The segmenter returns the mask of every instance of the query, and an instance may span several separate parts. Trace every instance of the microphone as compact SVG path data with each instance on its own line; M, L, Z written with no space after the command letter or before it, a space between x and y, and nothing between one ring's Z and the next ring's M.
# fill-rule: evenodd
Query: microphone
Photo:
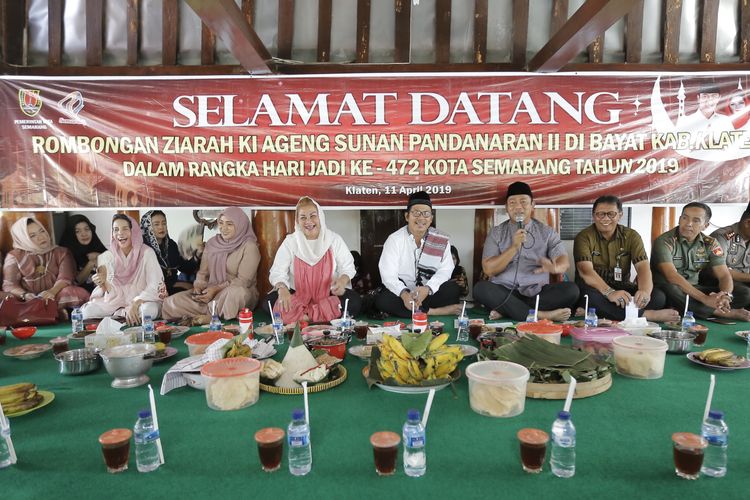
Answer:
M519 229L523 229L524 214L516 214L515 217L515 221L517 222L518 228Z

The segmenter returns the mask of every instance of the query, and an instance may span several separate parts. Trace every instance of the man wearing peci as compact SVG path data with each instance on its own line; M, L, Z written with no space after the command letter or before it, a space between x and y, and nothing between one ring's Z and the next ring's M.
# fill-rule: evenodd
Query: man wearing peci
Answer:
M689 307L698 317L705 318L714 316L745 321L750 321L750 311L744 309L750 302L750 295L746 289L740 288L733 294L733 280L725 262L725 254L720 244L713 238L702 233L707 227L711 216L711 209L703 203L691 202L684 206L678 222L678 226L657 237L653 245L651 266L654 274L654 284L666 294L668 304L681 310L684 306L687 294L691 297ZM703 270L710 271L718 282L718 286L699 285L699 275Z
M638 308L641 314L649 320L658 322L679 320L679 313L673 309L665 309L666 297L660 289L653 289L653 281L647 255L640 235L632 229L618 224L623 214L621 200L614 195L603 195L595 201L592 208L593 224L584 229L576 235L574 242L574 255L577 273L576 282L580 289L581 296L589 295L589 307L595 307L598 316L621 321L625 318L625 307L632 301ZM636 283L630 280L631 262L635 269L637 279Z
M491 311L491 318L497 314L518 321L524 321L530 308L534 307L536 296L540 295L538 318L559 321L567 320L578 298L579 291L577 286L572 282L549 283L549 274L564 273L569 267L568 256L560 237L554 230L533 218L534 200L530 186L522 182L516 182L508 186L505 205L510 219L491 229L484 243L482 269L490 280L477 282L473 290L474 298Z

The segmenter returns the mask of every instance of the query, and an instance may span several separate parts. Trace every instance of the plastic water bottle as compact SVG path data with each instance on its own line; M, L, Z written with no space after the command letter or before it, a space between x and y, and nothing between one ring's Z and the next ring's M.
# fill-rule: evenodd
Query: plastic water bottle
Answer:
M692 311L687 311L684 316L681 323L682 331L689 331L690 328L696 326L696 321L694 315Z
M458 322L457 341L469 341L469 331L468 333L469 325L469 319L467 315L462 315L458 317Z
M598 327L598 318L596 314L596 308L589 308L586 313L584 322L586 327Z
M700 473L712 477L722 477L726 475L727 471L727 466L728 428L724 420L724 413L720 411L711 410L708 416L704 421L701 428L702 437L706 439L708 445L704 452L704 458Z
M138 414L138 419L134 427L135 454L137 469L140 472L149 472L155 470L160 466L160 462L156 440L159 438L159 430L154 428L151 410L141 410Z
M747 342L747 346L746 359L750 359L750 332L746 337Z
M80 332L84 329L83 320L83 316L82 311L78 306L72 310L70 318L71 318L71 329L73 334L76 334Z
M402 435L404 449L403 450L403 461L404 471L407 476L414 477L419 477L424 475L426 471L425 429L420 420L420 412L415 409L409 409L407 415L407 420L403 426Z
M143 323L142 327L143 333L143 343L155 343L155 333L153 321L150 315L145 315L143 319Z
M534 309L530 309L528 312L526 319L526 322L535 322L536 320L536 310Z
M218 315L214 314L211 318L209 325L209 331L221 331L222 329L222 323Z
M551 469L554 475L558 477L567 478L572 477L575 473L575 459L576 431L569 412L564 411L560 411L557 418L553 424L551 438L552 442L551 461Z
M305 419L305 415L303 409L295 409L292 413L292 420L289 425L287 433L288 439L288 450L289 472L296 476L303 476L310 472L312 465L312 456L310 438L310 429Z
M10 438L11 433L10 429L10 425L8 425L7 428L0 428L0 469L12 465L10 451L6 442L6 438Z
M273 321L272 326L277 345L282 345L285 341L285 337L284 324L282 320L281 314L278 312L273 312Z

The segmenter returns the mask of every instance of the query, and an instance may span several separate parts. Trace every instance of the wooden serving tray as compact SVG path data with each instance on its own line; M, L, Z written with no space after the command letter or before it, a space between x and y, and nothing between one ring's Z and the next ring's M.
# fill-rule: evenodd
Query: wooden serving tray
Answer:
M567 395L569 384L557 384L527 383L526 396L535 399L555 399L564 400ZM604 392L610 388L612 384L612 378L610 372L601 378L592 381L575 384L576 386L573 398L576 399L590 397Z

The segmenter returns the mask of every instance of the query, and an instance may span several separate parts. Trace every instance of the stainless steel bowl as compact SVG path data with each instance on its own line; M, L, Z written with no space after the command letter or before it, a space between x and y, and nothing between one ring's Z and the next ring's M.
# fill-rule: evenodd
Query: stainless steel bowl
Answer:
M153 356L156 347L152 344L128 344L109 348L100 353L107 371L114 379L111 385L115 388L125 388L136 387L147 383L150 380L146 373L151 367L154 361Z
M66 351L55 356L59 363L59 373L65 375L80 375L89 373L98 370L101 366L101 358L95 349L89 348L84 348Z
M648 336L665 341L668 346L667 352L672 353L683 353L690 352L694 340L697 336L695 333L667 330L649 333Z

